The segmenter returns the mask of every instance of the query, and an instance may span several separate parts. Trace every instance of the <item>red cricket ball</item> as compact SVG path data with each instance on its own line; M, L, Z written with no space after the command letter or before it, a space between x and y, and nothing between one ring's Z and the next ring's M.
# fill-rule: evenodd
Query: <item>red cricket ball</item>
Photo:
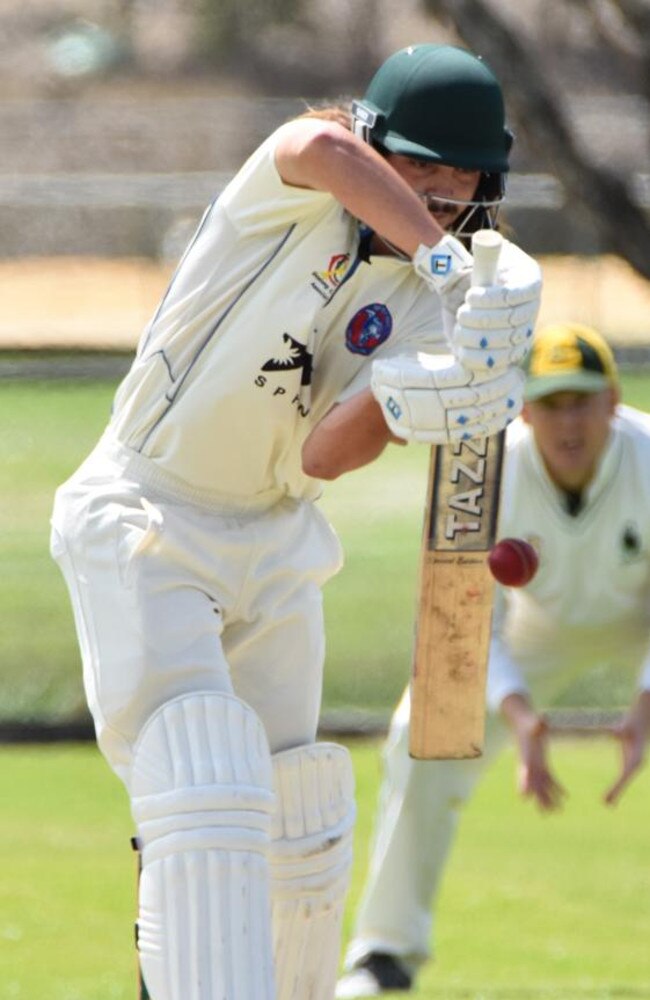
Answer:
M533 546L524 539L506 538L499 541L490 551L488 555L488 565L493 576L500 584L510 587L519 587L524 586L531 581L537 570L539 562L537 553Z

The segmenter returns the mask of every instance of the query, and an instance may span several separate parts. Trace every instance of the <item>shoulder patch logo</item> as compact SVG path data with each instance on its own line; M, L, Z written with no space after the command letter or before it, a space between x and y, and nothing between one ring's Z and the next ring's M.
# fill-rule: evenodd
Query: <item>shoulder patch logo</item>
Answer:
M347 270L350 258L350 253L342 253L331 256L327 269L322 273L322 277L334 286L339 285L344 277Z
M311 286L316 291L327 301L331 298L333 294L343 281L347 273L350 261L350 253L339 253L331 256L327 266L324 271L313 271L312 276L313 280Z
M393 324L392 316L386 305L379 303L373 303L363 307L354 314L347 327L345 337L346 347L353 353L368 356L387 340L391 333Z

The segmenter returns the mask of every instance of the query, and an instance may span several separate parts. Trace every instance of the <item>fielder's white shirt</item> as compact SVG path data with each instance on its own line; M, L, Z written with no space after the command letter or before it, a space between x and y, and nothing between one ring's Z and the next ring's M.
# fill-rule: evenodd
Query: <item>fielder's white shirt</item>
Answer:
M508 694L527 691L531 682L548 672L563 673L567 681L588 668L611 665L640 669L640 686L650 689L650 416L627 406L619 406L605 451L578 516L569 516L562 493L550 480L529 428L519 419L509 430L506 468L502 489L499 536L528 538L538 550L540 561L537 574L527 587L516 589L498 587L488 677L488 702L494 710Z
M333 405L369 384L371 361L376 357L418 349L439 350L444 343L439 299L414 272L410 263L391 257L372 257L370 264L359 259L360 226L330 194L288 186L279 178L274 155L281 128L253 154L218 199L209 207L142 341L134 364L118 390L108 436L142 456L177 495L245 505L272 503L284 496L314 499L321 485L301 472L301 446L312 427Z

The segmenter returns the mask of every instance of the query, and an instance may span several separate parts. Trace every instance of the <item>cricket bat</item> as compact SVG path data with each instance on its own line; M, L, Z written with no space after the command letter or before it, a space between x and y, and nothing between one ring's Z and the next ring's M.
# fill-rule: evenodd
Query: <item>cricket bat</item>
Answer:
M484 738L485 714L485 688L490 637L494 582L487 564L487 554L495 541L505 438L505 431L490 437L431 448L428 483L421 550L411 686L409 753L416 759L460 759L481 756ZM474 261L472 284L481 286L493 284L503 238L493 230L482 230L473 235L472 250Z

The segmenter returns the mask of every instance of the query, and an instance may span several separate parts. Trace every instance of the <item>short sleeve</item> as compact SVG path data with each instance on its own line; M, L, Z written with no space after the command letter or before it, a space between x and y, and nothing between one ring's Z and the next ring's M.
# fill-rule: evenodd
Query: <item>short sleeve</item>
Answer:
M285 184L279 174L275 160L275 151L286 125L276 130L250 157L220 195L219 204L231 222L238 230L252 234L273 226L284 227L307 216L330 209L334 200L330 193Z

